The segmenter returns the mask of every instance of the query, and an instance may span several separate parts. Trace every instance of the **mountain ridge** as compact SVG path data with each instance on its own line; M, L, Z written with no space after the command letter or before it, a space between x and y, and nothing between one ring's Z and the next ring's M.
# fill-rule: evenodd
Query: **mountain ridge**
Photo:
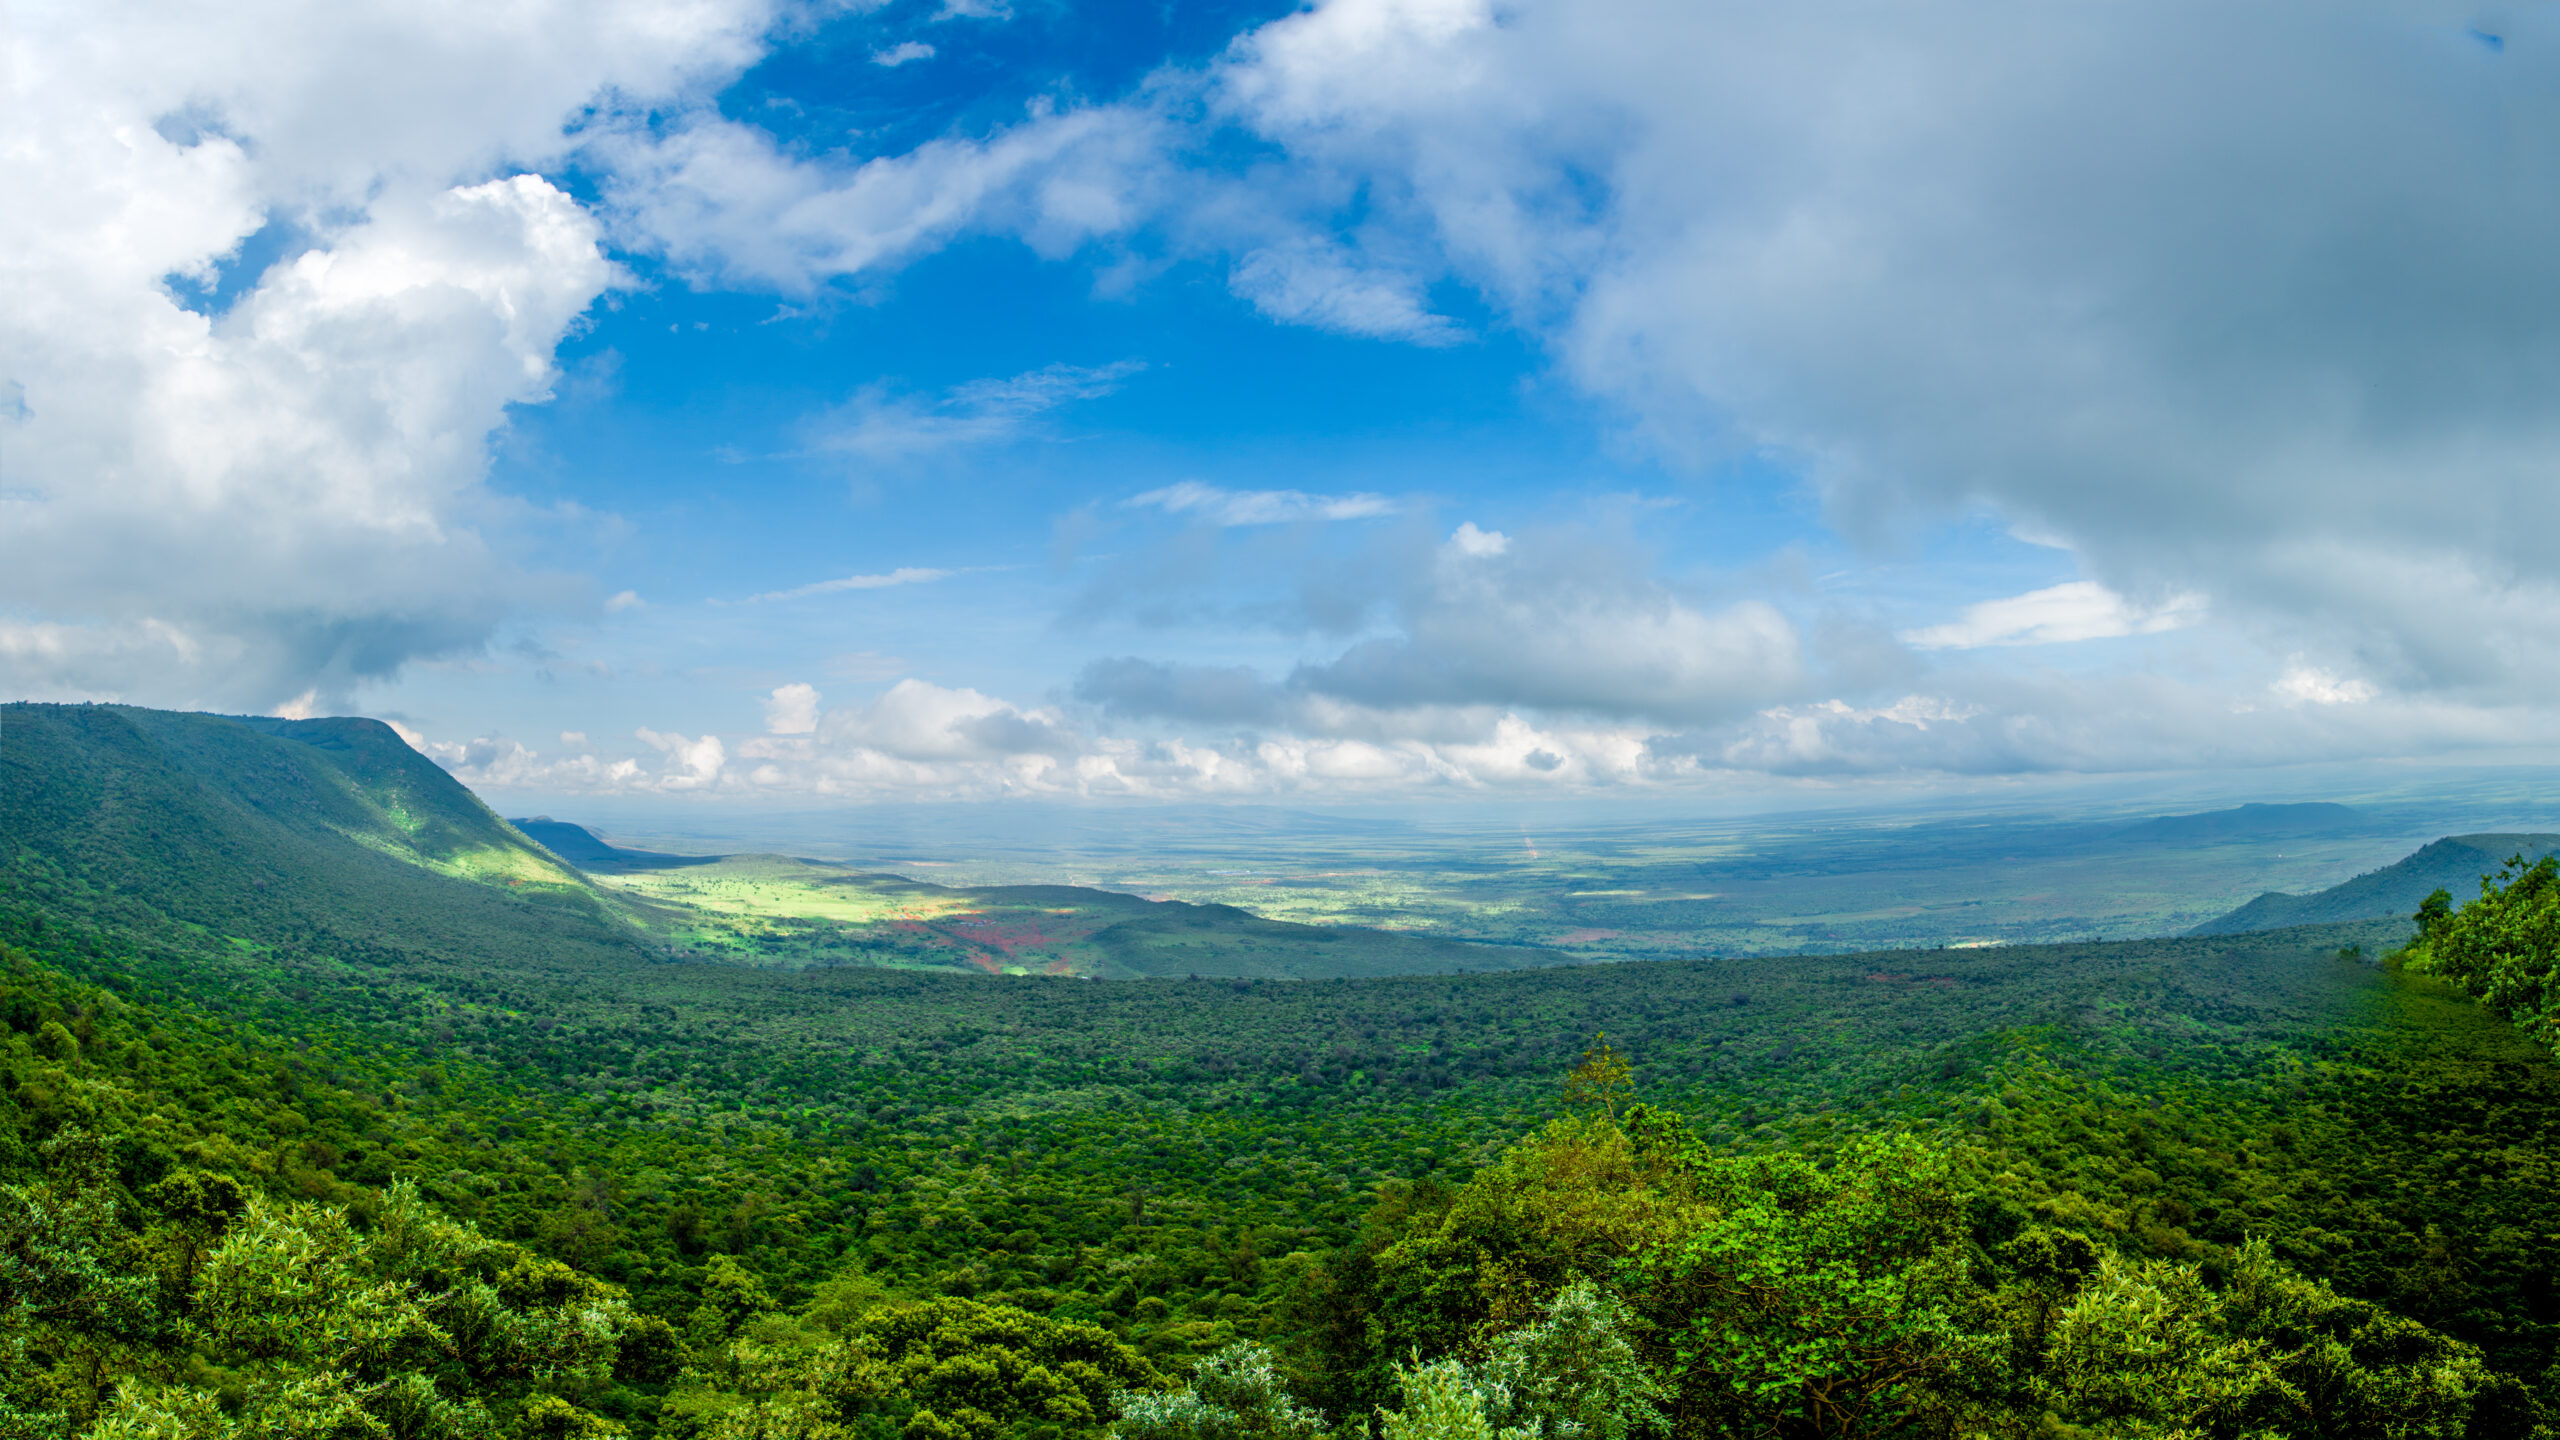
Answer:
M330 936L412 949L417 943L461 945L493 925L534 944L626 950L631 940L593 883L538 848L379 721L352 719L292 721L147 710L123 705L0 705L0 873L31 893L121 923L226 934Z
M2108 832L2107 839L2119 843L2172 843L2280 835L2312 835L2350 827L2362 821L2363 815L2352 807L2334 802L2275 803L2250 802L2228 809L2153 817L2127 824Z
M2197 937L2248 933L2309 924L2411 916L2427 895L2440 888L2450 892L2456 904L2477 897L2479 882L2517 854L2531 860L2560 851L2560 834L2490 832L2440 838L2396 862L2311 894L2265 892L2233 910L2184 932Z

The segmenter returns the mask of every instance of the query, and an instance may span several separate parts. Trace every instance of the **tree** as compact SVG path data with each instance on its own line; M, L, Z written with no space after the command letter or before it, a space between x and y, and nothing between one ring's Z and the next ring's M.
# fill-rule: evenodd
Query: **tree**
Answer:
M1963 1204L1945 1157L1907 1140L1852 1142L1825 1167L1802 1155L1700 1156L1688 1164L1707 1214L1686 1236L1637 1258L1632 1279L1657 1323L1660 1360L1676 1389L1679 1421L1737 1433L1857 1437L1896 1432L1913 1413L1944 1409L1939 1384L1989 1350L1976 1322Z
M1620 1107L1631 1099L1633 1092L1631 1067L1610 1045L1605 1032L1600 1032L1583 1055L1581 1063L1569 1073L1565 1084L1564 1101L1569 1110L1615 1119Z
M1121 1416L1111 1428L1115 1440L1316 1440L1327 1432L1322 1414L1298 1404L1288 1393L1271 1352L1258 1344L1239 1343L1198 1361L1186 1386L1179 1390L1159 1393L1123 1392L1113 1398Z
M1400 1407L1383 1417L1386 1440L1619 1440L1666 1423L1656 1404L1668 1391L1644 1366L1625 1332L1633 1317L1623 1304L1584 1280L1556 1295L1536 1322L1496 1337L1480 1364L1449 1357L1400 1372Z
M2554 986L2554 966L2560 966L2560 857L2547 856L2529 864L2520 855L2509 858L2496 877L2483 877L2481 896L2448 915L2431 909L2435 896L2419 911L2422 934L2402 955L2408 967L2447 978L2545 1045L2560 1049L2560 990Z
M2243 1248L2220 1291L2206 1287L2196 1267L2108 1256L2058 1319L2032 1392L2043 1408L2075 1424L2226 1437L2272 1434L2449 1440L2529 1429L2530 1417L2497 1416L2502 1426L2473 1425L2475 1402L2498 1388L2472 1348L2294 1274L2278 1263L2262 1241Z
M670 1405L676 1432L719 1440L790 1436L807 1440L895 1431L912 1440L994 1440L1043 1432L1061 1436L1096 1435L1112 1419L1114 1395L1152 1387L1158 1377L1145 1360L1098 1326L1053 1320L1010 1307L946 1298L870 1309L836 1335L781 1315L755 1321L715 1356L701 1357Z
M462 1440L509 1422L533 1440L595 1440L619 1430L562 1394L590 1392L608 1382L634 1318L618 1290L555 1261L536 1258L438 1215L404 1182L384 1196L370 1233L357 1230L343 1208L251 1197L204 1256L185 1306L187 1334L199 1353L230 1377L220 1394L186 1375L134 1380L121 1388L93 1440L218 1440L255 1435L335 1440ZM217 1194L207 1183L184 1192Z

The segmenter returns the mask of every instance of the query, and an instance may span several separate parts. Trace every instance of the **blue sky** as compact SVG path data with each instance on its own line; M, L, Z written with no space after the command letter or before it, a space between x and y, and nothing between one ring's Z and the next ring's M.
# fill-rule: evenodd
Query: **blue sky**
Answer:
M551 0L443 15L270 0L219 17L141 4L37 16L14 98L36 141L0 163L13 267L0 285L0 686L22 697L385 717L474 785L515 802L613 795L799 805L875 800L1715 796L2090 775L2259 775L2301 765L2544 761L2554 712L2560 368L2550 22L2443 6L1794 6L1340 0L1300 7Z

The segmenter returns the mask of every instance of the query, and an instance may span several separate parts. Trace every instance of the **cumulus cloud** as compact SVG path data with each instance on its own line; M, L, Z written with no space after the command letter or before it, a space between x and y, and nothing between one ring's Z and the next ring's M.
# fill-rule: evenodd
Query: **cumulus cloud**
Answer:
M1515 716L1477 716L1436 739L1386 730L1370 736L1277 734L1206 741L1114 735L1077 722L1060 711L908 678L869 701L819 711L813 731L745 736L727 745L720 736L639 731L643 754L607 759L586 751L548 756L502 736L444 743L404 730L411 743L475 787L526 795L613 794L684 795L707 799L783 793L843 799L1150 796L1172 798L1440 789L1473 790L1518 783L1549 787L1641 783L1650 763L1641 734L1620 727L1541 724ZM794 727L820 700L807 686L787 686L768 702L768 717L787 711Z
M1166 73L1123 103L1030 112L1013 126L862 161L791 156L749 129L707 116L655 136L613 168L628 231L696 269L800 287L863 275L966 233L1018 234L1051 255L1095 241L1224 258L1232 291L1273 319L1416 344L1463 338L1430 296L1456 285L1547 345L1562 371L1669 453L1770 455L1803 471L1843 531L1878 538L1979 507L2074 554L2087 578L1902 631L1905 645L1942 654L2194 629L2261 652L2339 655L2338 685L2484 707L2560 701L2560 561L2538 538L2560 524L2560 425L2544 399L2560 369L2560 291L2545 283L2560 201L2542 184L2560 117L2560 23L2519 14L2486 46L2463 16L2359 6L1979 3L1917 11L1852 0L1777 8L1632 0L1492 6L1488 0L1327 0L1255 29L1195 74ZM1774 611L1658 607L1631 629L1595 621L1648 605L1595 583L1563 587L1549 615L1406 598L1395 630L1293 676L1294 691L1365 704L1500 704L1693 717L1788 693L1789 623ZM1163 706L1236 712L1227 681L1198 676L1156 691ZM1202 160L1221 126L1267 147L1243 175ZM2292 712L2337 711L2323 686L2242 682ZM1839 702L1896 726L1890 697L1860 693ZM926 444L971 422L924 411Z
M763 701L763 734L639 733L635 754L601 758L573 734L570 753L547 756L499 736L445 744L411 734L412 742L476 786L533 795L595 793L745 797L778 794L845 800L1137 796L1197 798L1366 794L1665 792L1692 788L1924 776L1984 776L2258 767L2403 755L2419 739L2495 751L2536 744L2544 728L2531 711L2394 695L2296 656L2253 693L2280 703L2233 702L2220 688L2160 674L2076 675L2050 671L1977 670L1940 675L1933 686L1872 702L1806 697L1678 725L1638 716L1546 712L1502 703L1365 705L1237 667L1191 667L1125 659L1089 668L1074 705L1039 705L909 677L868 699L831 707L806 683L778 687Z
M935 57L936 48L930 44L912 40L873 51L871 55L872 64L892 68Z
M29 415L9 438L14 483L29 492L0 534L0 583L10 599L62 618L41 628L43 664L18 671L29 688L119 694L147 679L156 695L264 705L315 685L339 695L416 657L478 645L508 611L541 598L538 586L497 559L468 521L480 508L485 439L510 404L547 399L553 346L613 276L594 223L547 181L524 175L414 198L380 197L366 219L274 271L219 318L183 310L134 269L82 276L91 310L74 310L63 295L17 307L0 334L6 365L28 375Z
M690 738L679 733L662 732L642 727L633 732L639 740L667 758L667 768L657 780L658 788L669 790L701 789L717 783L727 762L726 748L719 736L710 734Z
M811 733L816 729L823 698L816 688L806 683L791 683L773 689L765 705L767 733L778 735L798 735Z
M1930 774L1981 775L2243 769L2324 761L2370 760L2448 744L2489 752L2537 744L2540 724L2524 707L2463 705L2430 698L2390 697L2329 672L2295 665L2257 695L2276 693L2283 705L2236 702L2218 686L2156 674L2065 676L2048 672L1957 677L1944 689L1866 705L1836 700L1779 706L1727 726L1649 737L1650 774L1665 783L1716 775L1847 778Z
M971 761L1030 756L1064 756L1079 748L1075 738L1052 713L1022 708L967 688L947 688L911 678L899 681L870 704L827 712L818 728L819 746L844 758L872 755L899 762Z
M396 727L411 746L478 790L552 793L607 793L656 791L661 788L661 776L648 771L635 758L600 759L587 749L584 737L563 736L564 743L577 746L577 753L549 757L505 736L484 736L461 742L438 742L405 727Z
M417 657L471 649L522 606L569 603L574 593L517 572L484 538L504 512L481 490L487 440L511 406L548 398L554 347L615 278L596 222L558 188L518 167L564 151L563 122L600 91L668 94L746 62L770 16L759 3L540 1L479 17L369 4L312 7L255 1L219 10L32 11L13 18L12 143L0 159L0 372L10 401L0 412L8 470L0 503L0 666L17 692L270 709L310 695L329 702Z

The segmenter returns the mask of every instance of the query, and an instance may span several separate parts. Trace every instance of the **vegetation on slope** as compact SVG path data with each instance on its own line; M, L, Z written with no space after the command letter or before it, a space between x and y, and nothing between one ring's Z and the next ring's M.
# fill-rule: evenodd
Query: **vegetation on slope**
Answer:
M2434 890L2469 891L2511 855L2541 856L2560 849L2560 834L2476 834L2447 837L2433 842L2393 864L2360 875L2322 891L2301 895L2268 891L2229 913L2189 930L2192 935L2234 934L2293 926L2409 915Z
M603 1436L1079 1440L1127 1412L1126 1440L1374 1426L1390 1435L1828 1433L2523 1434L2542 1421L2554 1351L2560 1067L2445 981L2363 962L2398 926L2148 943L1772 958L1377 980L1146 982L682 964L611 940L615 925L200 800L266 887L74 843L117 831L10 795L5 803L64 834L17 830L0 911L0 1184L0 1324L0 1379L21 1433ZM1584 1072L1559 1128L1557 1079L1601 1029L1635 1064ZM277 1306L290 1296L291 1333L241 1319Z
M385 727L369 721L254 722L116 706L0 705L0 873L14 902L61 918L93 921L133 940L193 954L290 946L368 970L436 957L503 953L520 970L565 974L630 963L647 948L582 877L530 843Z

